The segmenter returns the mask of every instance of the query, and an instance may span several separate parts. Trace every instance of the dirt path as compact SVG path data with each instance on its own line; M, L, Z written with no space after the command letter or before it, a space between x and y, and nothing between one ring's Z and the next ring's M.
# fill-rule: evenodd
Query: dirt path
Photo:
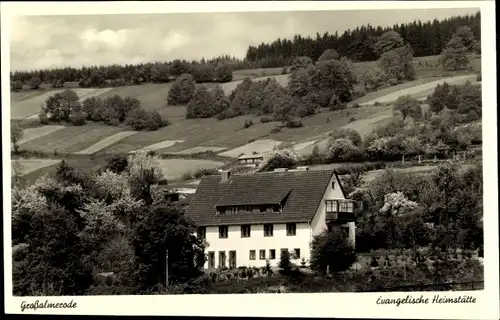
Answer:
M415 86L397 91L361 104L359 105L371 105L376 103L374 102L384 103L393 102L399 97L405 95L415 95L429 90L433 90L438 84L441 85L445 82L452 84L461 84L467 81L475 82L476 76L474 75L468 75L464 76L458 76L446 78Z

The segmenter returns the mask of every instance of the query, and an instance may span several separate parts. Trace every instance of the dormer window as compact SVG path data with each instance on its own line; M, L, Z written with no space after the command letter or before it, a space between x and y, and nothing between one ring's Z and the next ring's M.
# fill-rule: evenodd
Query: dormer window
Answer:
M259 210L262 214L262 212L266 212L267 210L267 206L263 206L265 205L259 207Z
M236 206L232 207L232 213L238 213L238 208L239 207Z
M273 205L273 212L281 212L281 206L279 205Z
M245 211L248 212L252 212L252 207L250 206L245 206Z

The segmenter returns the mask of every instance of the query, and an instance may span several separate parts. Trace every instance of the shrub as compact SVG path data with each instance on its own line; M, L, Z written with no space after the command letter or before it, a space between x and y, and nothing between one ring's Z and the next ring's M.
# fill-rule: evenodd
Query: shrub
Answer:
M275 127L271 129L270 133L272 134L281 132L281 128L279 127Z
M49 120L47 116L47 113L46 112L42 110L38 115L38 117L40 124L46 125L49 124Z
M352 122L356 121L356 118L353 116L352 115L349 119L349 123Z
M263 123L267 123L272 121L272 119L268 117L262 117L261 119L260 117L260 122Z
M250 119L246 119L248 120L245 120L244 124L244 128L248 128L252 126L253 125L253 121Z
M357 103L354 103L352 107L355 108L360 108L360 104L356 102Z
M290 273L292 266L291 268L290 256L290 252L288 251L284 251L282 252L281 253L280 260L278 266L283 272L284 273L286 274Z
M336 232L332 232L324 231L323 233L316 235L313 239L311 246L312 247L310 264L312 269L319 272L326 271L328 266L331 272L346 271L356 260L356 254L353 246L346 239Z
M303 126L302 122L299 120L289 120L285 122L285 127L290 128L298 128Z
M192 76L189 74L182 74L175 80L170 89L168 93L167 100L168 105L180 105L187 104L193 97L195 93L195 83Z
M329 148L327 158L331 160L335 160L344 161L353 160L357 158L359 154L359 150L356 147L352 142L353 141L343 138L334 139Z
M81 126L86 124L86 117L85 113L81 112L78 112L70 114L69 119L69 120L73 125L77 126Z
M237 115L232 108L228 108L221 112L222 113L217 114L216 118L219 120L222 120L232 118L236 116L238 116Z
M165 126L168 125L168 121L164 121L161 117L159 113L155 111L147 111L141 108L136 108L128 113L125 122L126 125L137 131L146 130L153 131Z

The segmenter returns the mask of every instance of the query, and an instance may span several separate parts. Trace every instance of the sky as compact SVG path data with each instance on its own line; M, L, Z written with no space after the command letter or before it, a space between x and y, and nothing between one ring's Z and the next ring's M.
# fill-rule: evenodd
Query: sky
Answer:
M131 64L156 61L167 61L175 59L197 60L203 57L209 58L224 54L229 54L244 59L248 45L257 45L262 42L270 42L278 38L291 38L296 34L313 36L318 32L341 33L345 30L368 24L375 26L390 26L396 23L442 19L457 15L474 14L480 10L476 8L457 8L455 9L428 9L361 11L318 11L211 13L141 14L117 15L109 14L77 16L25 16L13 18L11 26L11 70L27 70L67 66L78 67L87 65Z

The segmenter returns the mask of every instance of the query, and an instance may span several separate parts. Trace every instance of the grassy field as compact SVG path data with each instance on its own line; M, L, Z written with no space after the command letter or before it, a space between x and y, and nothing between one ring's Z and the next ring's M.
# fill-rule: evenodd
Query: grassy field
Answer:
M27 142L20 147L20 150L29 150L50 153L57 151L59 153L74 153L85 149L97 143L102 140L124 130L122 128L103 125L94 124L93 125L66 127L64 128Z
M77 154L93 154L115 143L128 136L130 136L137 133L136 131L122 131L124 132L119 132L113 135L103 139L96 143L81 151L77 152Z
M193 159L163 159L158 161L164 175L167 180L179 180L184 174L189 173L193 173L200 169L212 169L221 167L225 163L216 161L209 160Z
M233 81L241 80L247 77L254 78L261 77L274 76L281 75L282 73L283 68L282 67L278 67L276 68L263 68L251 69L237 70L233 72Z
M56 90L36 91L36 93L32 94L28 92L15 92L11 94L11 104L10 108L11 112L11 119L22 119L36 114L40 112L41 106L49 97L57 93L64 91L66 89L58 89ZM91 88L79 88L74 90L81 100L89 97L98 96L112 89L110 88L103 88L99 89Z
M30 141L44 136L54 132L65 128L64 126L56 125L47 125L45 126L33 128L28 128L23 130L23 137L19 142L18 144L21 145Z
M52 166L60 162L59 160L49 159L17 159L15 160L11 160L11 175L13 175L17 172L22 175L25 175L47 167Z

